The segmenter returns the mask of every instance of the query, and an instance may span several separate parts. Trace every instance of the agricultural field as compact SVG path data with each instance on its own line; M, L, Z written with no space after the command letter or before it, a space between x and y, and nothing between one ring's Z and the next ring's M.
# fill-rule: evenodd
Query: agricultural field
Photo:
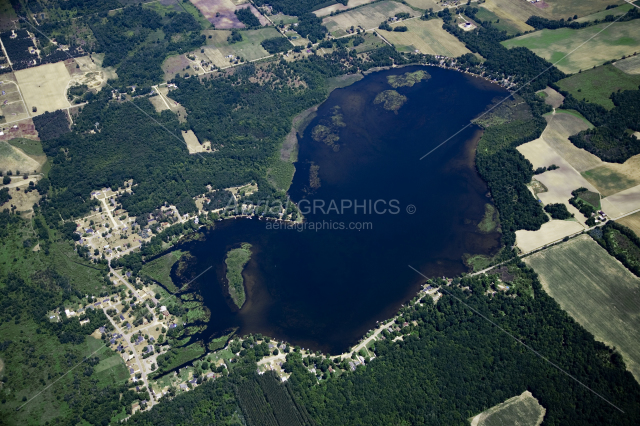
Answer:
M346 6L341 3L339 3L322 8L313 12L317 17L322 17L330 15L333 12L342 12L360 6L374 2L375 0L349 0Z
M495 20L500 19L500 23L496 24L501 26L509 34L515 34L533 30L534 28L525 23L530 16L542 14L540 9L523 0L488 0L481 5L479 12L478 19L489 20L495 22ZM493 16L489 17L485 12L490 12Z
M417 14L414 10L407 6L393 1L383 1L381 2L369 5L334 16L327 17L323 19L323 25L325 25L330 34L336 37L347 35L347 30L353 26L354 28L361 27L365 29L377 28L382 21L394 16L398 13L410 13L413 17Z
M471 426L509 426L513 425L524 426L537 426L541 424L547 410L539 404L537 400L528 390L519 395L514 397L485 411L470 419Z
M615 106L610 98L611 94L618 91L631 90L636 90L640 84L640 74L632 75L624 72L612 64L607 64L571 76L557 82L561 89L565 90L578 99L583 99L589 102L599 104L610 110Z
M600 190L603 196L610 196L623 191L627 190L640 184L640 154L632 157L623 164L611 163L602 162L600 166L587 170L582 173L584 177Z
M520 230L516 231L516 246L520 249L522 253L527 253L552 243L557 242L566 237L581 232L585 229L579 222L572 220L552 220L543 224L540 229L536 231ZM571 213L575 212L570 210Z
M601 11L605 10L607 6L614 5L624 5L624 0L602 0L594 1L572 0L544 0L541 10L542 10L540 16L548 17L550 19L566 19L575 15L582 17L594 14ZM519 4L521 1L517 1Z
M555 90L547 86L543 91L537 92L539 96L544 97L545 104L549 105L553 108L559 108L562 104L564 100L564 96Z
M610 217L615 218L624 214L640 209L640 184L632 187L602 199L602 210L606 212Z
M576 238L525 258L524 261L538 273L543 288L559 303L561 307L598 340L617 350L623 357L628 370L640 381L640 293L638 289L640 285L640 279L635 276L587 235L583 235Z
M627 74L636 75L640 74L640 56L634 54L634 56L623 59L624 60L616 61L614 64L615 67L621 70Z
M602 10L598 12L589 15L583 16L576 20L576 22L588 22L598 20L603 20L606 16L611 15L615 17L621 16L634 7L631 4L625 3L617 7L607 10Z
M451 57L457 57L470 52L462 42L442 28L443 22L441 19L432 19L425 21L418 19L414 19L391 26L403 25L407 27L409 31L403 32L399 32L380 30L375 30L391 43L394 44L399 51L407 51L411 52L418 50L424 54L441 55Z
M14 72L22 93L28 110L32 116L41 114L46 111L51 112L71 106L67 99L67 88L71 79L64 62L47 64ZM38 108L36 112L32 111L34 107Z
M565 28L554 30L541 30L502 42L503 45L509 48L520 46L528 48L540 56L555 64L563 72L571 74L601 65L605 62L633 54L640 51L640 26L634 21L616 23L608 27L609 23L600 24L576 30Z
M475 16L479 21L488 21L492 23L493 27L506 32L508 35L512 36L527 31L533 30L533 28L523 22L524 21L515 20L501 10L492 5L487 7L487 3L480 5L479 9ZM491 11L488 7L491 7Z
M640 235L640 211L632 214L621 219L616 220L616 222L629 228L638 235Z
M262 47L261 42L266 39L278 37L283 37L274 27L268 27L255 30L241 31L243 40L232 44L227 43L227 39L232 31L210 31L206 33L212 36L212 39L207 38L207 46L204 47L206 57L215 65L221 68L227 68L237 57L241 57L246 61L252 61L269 56L271 55ZM231 54L235 58L227 58Z
M208 21L213 25L215 29L223 29L244 28L245 26L239 21L234 12L240 8L246 8L249 2L248 0L190 0L193 4ZM264 26L268 21L250 4L253 13L261 20Z
M407 0L406 3L415 8L425 10L432 9L436 12L442 10L443 6L436 0Z

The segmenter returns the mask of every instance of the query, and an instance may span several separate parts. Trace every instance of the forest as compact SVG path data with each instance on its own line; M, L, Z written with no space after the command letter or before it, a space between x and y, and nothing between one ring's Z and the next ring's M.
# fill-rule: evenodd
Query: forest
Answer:
M631 157L640 153L640 140L633 135L633 131L640 131L640 90L628 90L621 92L615 92L610 95L615 107L609 111L599 105L579 100L570 95L566 96L564 103L564 108L577 110L597 127L588 129L570 137L570 141L579 148L585 149L605 161L617 163L623 163Z
M239 21L243 23L246 27L251 28L256 28L261 26L259 19L253 14L250 7L245 7L247 8L242 8L238 9L234 12Z
M457 278L448 287L443 279L430 284L441 287L442 297L437 304L407 304L399 312L397 331L384 333L386 338L375 342L374 350L376 357L352 372L326 374L320 381L305 366L315 362L318 368L328 360L314 357L312 362L304 362L298 352L291 351L282 367L292 375L284 386L256 373L255 363L260 357L253 348L245 349L245 356L230 365L230 375L202 385L187 393L171 397L150 411L134 415L129 422L142 425L201 424L229 421L240 411L249 425L273 424L366 425L408 424L459 425L468 424L466 419L525 390L530 390L546 410L546 424L578 425L583 424L637 424L640 419L640 386L626 369L622 357L614 350L597 341L565 312L543 290L534 271L517 260L508 266L517 284L490 297L484 293L497 290L497 275ZM621 412L514 340L477 313L485 316L620 408ZM403 336L403 340L393 341L396 336ZM282 418L298 420L292 423Z
M595 229L589 233L597 242L634 274L640 277L640 239L632 230L625 226L613 221L608 221L603 227Z
M43 141L46 140L54 139L70 131L70 125L67 113L65 110L58 110L54 112L44 112L43 114L33 117L33 122L38 133L39 138Z

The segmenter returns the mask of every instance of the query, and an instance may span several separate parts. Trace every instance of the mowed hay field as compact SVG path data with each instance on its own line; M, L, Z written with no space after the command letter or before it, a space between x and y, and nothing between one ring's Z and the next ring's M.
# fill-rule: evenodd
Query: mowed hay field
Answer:
M71 78L63 61L57 63L41 65L36 67L26 69L15 72L16 78L22 92L28 111L32 116L39 115L47 111L51 112L71 106L67 99L66 93L69 82ZM37 109L37 112L31 112L34 105Z
M611 109L615 106L610 98L611 94L620 90L637 90L640 83L640 74L633 75L626 73L612 64L609 64L590 69L561 80L557 83L561 89L565 90L578 99L584 99L592 103L596 103L603 106L608 109Z
M627 74L636 75L640 75L640 55L635 55L635 56L623 59L624 60L616 61L614 64L615 67L621 70Z
M611 5L623 5L626 3L622 0L544 0L547 6L542 10L542 14L539 16L546 16L550 18L557 19L572 17L575 15L582 17L596 13L604 10ZM515 0L516 2L520 2L520 0Z
M599 340L611 347L615 347L623 357L628 370L640 381L640 280L586 234L527 257L523 260L538 273L543 287L560 305L572 317Z
M535 397L529 391L525 391L521 395L511 398L504 402L493 407L470 419L471 426L510 426L514 425L523 426L537 426L541 424L546 413L546 409L540 405Z
M640 184L640 154L630 158L623 164L601 162L602 165L586 171L581 174L596 187L603 196L607 197L634 187Z
M204 48L206 57L215 65L221 68L227 67L231 64L230 60L225 56L232 55L241 57L248 61L253 61L270 55L260 44L263 40L282 36L274 27L268 27L255 30L241 31L243 40L233 44L228 44L227 39L232 32L227 30L211 30L205 32L207 36L212 35L211 39L207 38L207 44Z
M528 18L535 15L544 16L543 10L538 8L523 0L488 0L482 4L480 10L485 9L491 12L501 20L505 20L509 25L515 27L519 33L533 30L533 28L525 23ZM489 19L486 17L482 17L481 14L479 19Z
M502 42L503 45L509 48L520 46L528 48L540 56L555 64L563 72L571 74L597 66L614 59L640 51L640 26L637 21L627 21L629 22L605 23L577 30L566 28L554 30L542 30ZM565 58L571 51L572 53Z
M394 25L405 25L409 30L405 32L395 32L391 31L377 30L383 37L396 46L399 51L411 51L418 50L424 54L441 55L451 57L457 57L470 52L456 37L446 31L442 28L443 22L441 19L433 19L426 21L418 19L414 19Z
M347 35L346 28L362 26L365 29L377 28L382 21L394 16L398 13L409 13L413 16L419 14L409 7L400 3L392 1L383 1L381 2L366 6L334 16L324 18L323 23L331 34L336 37Z

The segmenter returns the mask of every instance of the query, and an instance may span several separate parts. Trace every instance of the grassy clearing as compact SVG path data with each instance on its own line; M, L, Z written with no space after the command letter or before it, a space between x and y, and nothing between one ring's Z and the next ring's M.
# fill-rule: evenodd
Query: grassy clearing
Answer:
M30 156L44 156L45 154L43 150L41 142L29 139L21 138L16 138L8 141L9 144L13 146L22 150L26 154Z
M239 42L231 44L227 43L227 38L232 32L224 30L207 31L206 34L212 36L212 39L207 38L207 43L209 48L205 50L206 55L218 66L229 66L231 62L224 57L231 55L244 58L247 62L262 58L270 55L260 44L263 40L282 36L274 27L268 27L255 30L241 31L243 40ZM221 59L224 62L220 63Z
M500 20L509 26L517 28L517 32L521 33L533 30L533 28L525 23L530 16L544 14L543 10L536 7L525 1L499 0L488 0L482 4L480 10L484 9L489 11L496 15Z
M297 16L293 16L285 15L281 13L278 13L278 14L270 16L270 18L275 24L279 24L281 23L285 25L293 24L298 22L298 18Z
M337 15L324 18L323 23L331 34L336 37L343 36L347 34L346 30L352 27L356 28L359 26L365 29L377 28L380 23L390 17L402 12L409 13L414 17L417 13L408 6L392 1L384 1L365 6Z
M599 104L608 109L612 109L614 105L610 98L611 94L618 91L631 90L636 90L640 84L640 75L631 75L627 74L613 65L607 64L573 75L558 82L558 85L564 90L568 92L578 99L582 99L590 102Z
M47 111L52 112L60 109L69 107L70 104L67 99L66 88L71 78L63 61L51 64L47 64L14 72L28 110L32 116L41 114ZM32 112L33 107L37 107L37 112Z
M626 3L614 8L607 10L603 10L580 18L575 21L580 22L589 22L597 20L603 20L606 16L611 15L618 17L624 14L634 7L627 3Z
M39 163L18 149L7 143L0 140L0 170L5 171L11 170L15 173L17 171L26 172L30 172L37 169L39 167Z
M450 57L457 57L470 52L462 42L442 28L443 22L441 19L433 19L426 21L418 19L414 19L409 21L399 23L392 26L393 27L400 25L408 27L408 31L404 32L400 32L376 30L400 51L412 52L418 49L422 54L442 55Z
M505 31L509 36L513 36L517 34L521 34L529 26L520 21L513 20L506 16L500 16L491 10L487 9L483 4L475 15L478 20L491 22L493 26L499 30Z
M544 0L550 6L545 9L540 9L540 16L546 16L555 19L567 18L576 15L579 17L585 17L605 10L607 6L614 5L624 5L624 0L604 0L594 1L572 0ZM611 10L609 11L611 15Z
M542 423L546 410L538 402L529 391L525 391L523 394L509 399L504 402L493 407L474 417L469 420L472 426L505 426L509 425L530 426L537 426Z
M191 2L187 1L186 2L182 1L176 0L180 7L186 12L192 15L200 24L203 30L211 28L212 26L211 22L202 14L198 8L194 6Z
M544 289L579 323L594 335L596 339L616 348L623 357L628 369L635 376L636 380L640 380L640 294L638 290L640 280L588 236L584 235L570 241L535 254L525 259L526 263L538 273Z
M159 369L152 374L153 378L156 378L177 367L186 363L202 357L206 351L204 347L201 343L194 343L184 347L174 348L165 354L159 356L159 357L165 355L166 360Z
M279 189L286 191L288 191L293 179L295 171L295 167L292 163L278 159L267 171L267 177L271 183L275 185Z
M634 21L619 22L612 25L605 23L576 30L565 28L554 30L542 30L502 42L508 48L520 46L528 48L540 56L555 64L562 71L571 74L600 65L608 61L631 55L640 50L640 26ZM571 52L570 56L564 57Z
M178 289L173 282L170 275L173 266L182 256L185 252L179 250L175 250L148 263L144 264L140 272L148 276L161 284L171 292L176 292Z
M228 281L229 289L229 294L238 308L242 307L246 299L246 296L244 286L244 280L242 273L251 256L251 245L247 243L242 243L241 248L233 249L228 252L225 261L227 268L226 276Z
M488 233L492 232L496 230L499 224L498 212L496 208L492 205L487 203L485 206L485 212L482 221L478 224L478 228L481 232Z

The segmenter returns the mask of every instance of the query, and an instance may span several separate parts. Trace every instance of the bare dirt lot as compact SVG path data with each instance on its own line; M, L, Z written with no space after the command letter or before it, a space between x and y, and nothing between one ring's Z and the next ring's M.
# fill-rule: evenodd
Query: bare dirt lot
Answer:
M562 239L565 237L581 232L584 228L580 223L568 220L551 220L541 226L541 230L533 231L520 230L516 231L516 245L523 253L527 253Z
M577 209L567 202L572 197L571 192L576 189L581 187L585 187L594 192L598 192L596 188L592 185L582 176L557 152L542 138L536 140L522 145L517 148L519 152L532 163L534 169L541 167L547 167L553 164L557 165L559 169L545 172L536 176L536 180L542 183L549 191L538 194L539 199L545 204L560 203L564 203L569 211L574 214L576 218L582 222L586 219ZM521 231L533 233L541 231Z
M635 75L640 74L640 55L636 55L619 61L616 61L613 65L622 71L628 74Z
M245 26L237 18L234 12L239 8L245 7L246 9L248 1L246 0L190 0L200 11L206 19L214 25L216 29L221 29L244 28ZM261 16L252 5L252 10L256 16Z
M552 296L568 314L594 335L596 339L618 350L622 355L629 371L633 374L636 380L640 380L640 280L586 234L525 258L524 261L538 273L544 290Z
M592 127L587 121L574 115L557 110L555 114L545 116L548 124L541 137L569 163L573 167L579 172L582 172L601 165L602 161L594 155L582 149L578 148L569 141L570 136Z
M446 31L442 27L443 21L439 19L433 19L426 21L418 19L409 20L401 22L391 27L400 25L408 27L408 31L402 32L376 30L401 51L411 51L418 50L424 54L441 55L451 57L457 57L470 52L456 37Z
M209 152L204 145L200 143L198 139L192 130L187 131L182 131L182 135L186 143L189 153L190 154L194 154L204 152Z
M555 90L550 87L546 87L543 91L546 95L545 104L552 106L554 108L559 108L562 104L564 100L564 96Z
M57 63L47 64L14 72L23 96L29 113L33 116L41 114L47 111L51 112L71 106L67 99L66 92L71 78L63 61ZM33 106L37 108L37 112L32 111Z

